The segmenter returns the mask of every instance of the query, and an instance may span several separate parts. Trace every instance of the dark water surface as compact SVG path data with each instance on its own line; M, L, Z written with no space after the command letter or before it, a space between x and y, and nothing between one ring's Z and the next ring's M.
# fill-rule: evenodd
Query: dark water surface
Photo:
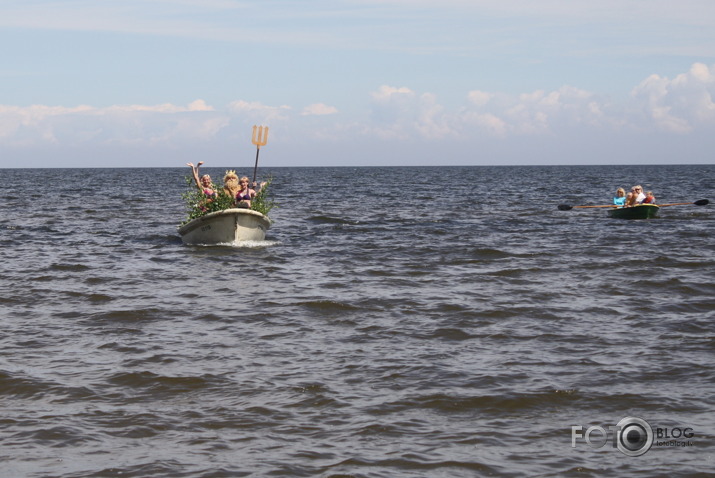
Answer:
M184 216L180 197L187 169L0 170L6 187L0 195L0 477L328 477L711 476L715 467L715 205L663 207L659 219L640 221L609 220L604 209L557 210L557 204L608 204L616 187L641 183L663 203L714 199L715 166L613 167L277 168L272 170L277 208L266 242L230 247L184 247L175 229ZM642 457L627 456L610 443L594 448L579 436L572 447L572 427L613 426L625 417L642 417L655 429L692 434L672 447L659 440ZM207 168L216 179L224 170Z

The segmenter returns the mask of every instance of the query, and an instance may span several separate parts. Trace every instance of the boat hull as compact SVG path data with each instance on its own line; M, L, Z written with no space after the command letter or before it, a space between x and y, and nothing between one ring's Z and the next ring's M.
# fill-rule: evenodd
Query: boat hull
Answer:
M608 210L608 213L611 218L626 219L649 219L657 216L659 210L659 206L652 204L643 204L632 207L625 207L615 208Z
M265 235L271 224L271 220L259 212L248 209L228 209L207 214L193 220L178 229L184 244L195 245L209 245L228 244L243 241L261 241L265 239Z

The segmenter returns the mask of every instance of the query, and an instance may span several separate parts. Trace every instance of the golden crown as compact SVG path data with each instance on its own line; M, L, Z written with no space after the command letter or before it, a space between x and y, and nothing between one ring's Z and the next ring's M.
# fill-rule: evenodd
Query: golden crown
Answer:
M227 170L224 177L228 177L233 176L237 178L238 177L236 171L234 170Z

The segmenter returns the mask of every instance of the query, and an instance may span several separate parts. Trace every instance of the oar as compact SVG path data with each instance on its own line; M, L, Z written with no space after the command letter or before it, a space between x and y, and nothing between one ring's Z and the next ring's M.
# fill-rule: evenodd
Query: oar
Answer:
M558 205L558 209L564 211L570 210L576 208L612 208L617 206L611 205L593 205L573 206L565 204L560 204L562 205Z
M576 208L612 208L617 206L611 205L597 205L589 206L591 205L579 206L573 206L565 204L560 204L562 205L558 205L558 209L564 211L570 210ZM709 200L705 199L703 199L690 203L681 203L661 204L657 206L664 207L680 205L696 205L701 206L709 204Z
M261 146L265 146L267 142L269 127L258 126L254 125L253 128L252 139L252 143L257 146L257 150L254 169L253 179L253 183L256 183L257 170L259 154Z
M691 203L676 203L664 204L660 204L657 206L664 207L680 205L694 205L701 206L709 204L709 200L707 199L702 199Z

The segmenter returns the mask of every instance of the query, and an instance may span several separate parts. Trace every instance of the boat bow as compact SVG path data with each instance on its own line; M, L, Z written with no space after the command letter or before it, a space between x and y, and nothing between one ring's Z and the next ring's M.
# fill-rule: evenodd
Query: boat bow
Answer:
M254 210L233 208L215 212L199 217L180 227L179 230L182 240L185 244L205 244L209 245L233 243L240 241L260 241L265 239L266 232L270 227L272 221L266 216Z

